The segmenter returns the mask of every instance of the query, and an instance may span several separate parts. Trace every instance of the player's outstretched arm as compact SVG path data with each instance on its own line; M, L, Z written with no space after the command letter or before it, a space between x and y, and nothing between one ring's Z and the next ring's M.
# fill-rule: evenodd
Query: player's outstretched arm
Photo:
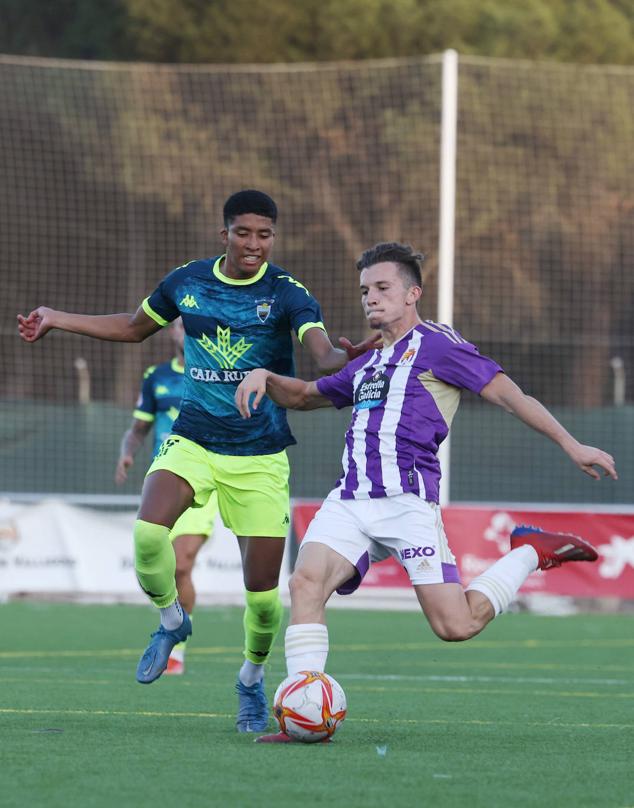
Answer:
M17 315L18 331L21 338L27 342L31 343L43 338L52 328L109 341L140 342L162 327L146 314L141 307L133 314L126 313L103 315L87 315L64 312L46 307L38 307L27 316Z
M304 335L302 343L309 351L320 371L331 373L341 369L349 361L361 355L367 351L381 346L381 336L371 336L356 345L343 336L338 340L342 348L334 348L326 332L319 328L310 328Z
M278 375L264 369L257 369L250 372L237 388L235 396L236 405L243 418L251 418L251 410L256 411L264 395L267 395L280 406L290 409L308 410L332 405L330 400L320 394L317 389L315 382L307 382L303 380L285 376Z
M128 472L134 463L134 457L143 444L146 437L152 429L153 423L134 418L130 429L125 432L121 442L120 453L117 463L115 473L115 482L119 485L123 484L127 478Z
M481 395L485 400L502 407L532 428L548 437L560 446L577 466L588 475L596 479L600 479L600 475L595 466L603 470L605 476L618 479L614 458L609 454L600 449L582 444L573 437L539 401L523 393L519 386L503 373L499 373L481 390Z

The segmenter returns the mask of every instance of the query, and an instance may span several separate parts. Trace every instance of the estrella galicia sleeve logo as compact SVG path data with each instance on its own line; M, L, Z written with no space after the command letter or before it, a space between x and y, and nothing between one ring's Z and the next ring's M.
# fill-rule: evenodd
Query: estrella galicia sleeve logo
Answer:
M371 378L359 385L355 392L354 403L355 409L367 409L379 406L385 402L389 391L390 381L388 377L381 371L376 371Z

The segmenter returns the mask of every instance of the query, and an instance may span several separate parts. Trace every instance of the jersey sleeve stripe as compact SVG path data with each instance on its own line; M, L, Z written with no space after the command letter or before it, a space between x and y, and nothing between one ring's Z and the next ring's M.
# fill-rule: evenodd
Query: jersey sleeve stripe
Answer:
M311 323L306 323L302 325L299 329L297 333L298 341L302 342L304 334L309 330L316 327L321 329L326 333L325 325L321 322L315 322Z
M440 333L447 337L448 339L458 345L461 340L454 333L450 333L441 327L440 324L427 320L422 324L431 331L435 333Z
M138 409L133 411L133 417L138 420L150 423L155 420L155 415L151 414Z
M466 343L467 341L458 334L452 327L445 324L438 323L436 324L441 331L445 332L448 336L450 335L457 339L459 343Z
M149 302L149 297L144 299L141 305L145 313L152 319L160 325L164 326L168 325L168 321L163 318L150 307Z

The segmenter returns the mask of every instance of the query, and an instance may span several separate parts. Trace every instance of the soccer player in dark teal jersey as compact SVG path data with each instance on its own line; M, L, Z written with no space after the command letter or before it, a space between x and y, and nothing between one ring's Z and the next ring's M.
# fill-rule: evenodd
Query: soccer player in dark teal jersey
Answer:
M245 629L245 658L236 685L239 698L237 730L257 733L267 727L268 711L263 684L263 667L281 623L282 611L277 588L289 518L288 469L285 447L295 442L287 426L285 411L272 402L263 406L257 417L244 424L232 399L237 385L248 371L261 366L280 374L293 374L290 330L294 331L322 371L335 371L370 347L370 339L356 347L342 338L343 350L333 347L324 328L318 304L303 285L282 268L268 263L275 239L277 208L272 199L262 192L249 190L236 193L225 202L221 237L227 252L214 258L190 262L169 274L134 314L80 315L39 307L26 316L18 315L18 331L25 341L34 342L55 328L105 340L140 342L180 315L185 327L185 389L179 417L146 476L135 531L135 569L141 586L161 612L161 624L137 667L137 681L151 683L163 673L172 647L192 633L190 619L178 602L174 578L175 560L168 534L178 518L190 505L202 506L215 489L223 522L237 535L242 559L246 592Z
M157 455L163 442L170 436L175 421L179 413L184 385L184 328L180 317L169 326L169 333L177 354L169 361L150 367L145 371L131 426L123 436L114 479L120 485L124 483L137 453L144 443L147 436L153 431L153 456ZM192 574L198 553L212 532L217 511L217 497L215 491L203 508L190 508L182 514L175 524L170 534L176 562L175 576L179 602L191 619L196 600L196 595ZM185 659L186 643L182 642L174 646L170 654L165 674L182 675L185 671Z

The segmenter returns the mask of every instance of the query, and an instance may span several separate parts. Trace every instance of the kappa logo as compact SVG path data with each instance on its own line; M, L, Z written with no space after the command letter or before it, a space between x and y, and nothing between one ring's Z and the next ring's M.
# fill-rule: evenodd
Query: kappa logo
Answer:
M186 294L181 301L179 305L191 309L193 308L200 309L194 296L190 294Z
M252 347L253 343L246 343L244 336L232 344L230 327L223 328L218 324L216 341L214 341L207 335L203 333L200 339L197 340L204 350L208 352L217 363L220 368L227 368L232 369L241 358Z

